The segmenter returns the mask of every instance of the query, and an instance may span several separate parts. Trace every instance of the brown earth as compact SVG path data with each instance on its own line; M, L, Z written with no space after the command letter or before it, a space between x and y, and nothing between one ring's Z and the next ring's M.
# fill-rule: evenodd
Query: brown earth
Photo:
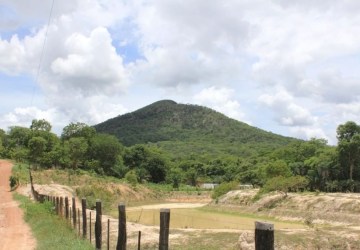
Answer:
M289 193L285 198L283 194L275 192L268 194L255 202L251 201L258 191L256 188L252 190L236 190L228 193L220 198L218 204L221 206L242 208L241 210L251 213L263 214L281 219L300 221L306 221L310 219L312 223L317 224L350 225L360 225L360 219L358 215L360 211L360 193Z
M10 190L9 183L9 179L11 175L12 164L8 161L0 160L0 228L0 249L13 249L22 250L35 249L36 245L36 242L32 235L30 228L23 220L23 211L19 208L19 204L13 199L12 194Z
M238 190L232 191L221 197L217 204L211 205L220 209L229 209L232 211L239 211L247 213L274 217L280 220L302 222L309 227L302 230L276 230L275 249L360 249L360 220L358 215L360 210L359 193L290 193L285 197L284 194L275 192L267 194L258 200L252 201L258 190L254 189L252 190ZM240 249L253 249L253 244L254 232L248 232L241 235L239 239Z

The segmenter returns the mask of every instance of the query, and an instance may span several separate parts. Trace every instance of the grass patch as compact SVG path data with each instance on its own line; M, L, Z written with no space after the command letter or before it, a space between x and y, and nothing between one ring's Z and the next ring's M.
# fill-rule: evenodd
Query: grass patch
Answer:
M128 203L129 201L136 200L148 199L154 196L151 192L141 185L138 185L135 190L123 181L125 180L118 179L113 177L99 176L93 173L80 170L73 171L73 170L50 169L48 170L38 170L32 172L34 180L34 183L38 184L47 185L55 183L68 186L74 189L76 195L80 198L85 197L87 200L89 209L90 208L94 207L96 200L101 200L103 204L103 212L108 214L113 211L117 211L117 204L120 202Z
M45 170L39 169L32 172L35 184L48 185L54 183L72 187L79 198L85 197L87 200L89 209L90 208L94 207L96 200L101 200L103 203L103 213L113 215L117 215L118 211L117 204L124 201L127 206L132 206L161 203L170 197L187 196L191 195L195 197L208 195L209 191L186 185L180 185L179 189L174 190L171 184L152 184L154 183L139 184L134 187L130 185L123 179L119 179L114 177L100 176L93 173L81 170L75 170L49 169ZM28 172L25 172L25 177L28 177ZM24 166L22 170L28 170Z
M30 183L29 176L29 165L27 164L21 163L17 163L13 166L12 171L12 176L17 177L20 185L25 185L29 183Z
M288 222L274 219L269 217L253 215L254 214L244 214L237 212L230 212L198 208L181 208L177 209L171 209L171 218L170 227L173 229L178 228L187 229L185 228L208 229L227 229L250 230L254 230L254 222L258 220L267 221L274 223L277 230L278 229L283 228L302 229L307 227L303 223L293 222ZM149 210L131 210L127 211L127 217L128 221L136 222L147 225L152 225L159 226L159 209L151 209Z
M87 206L92 209L95 209L97 199L102 201L102 206L104 207L104 211L108 211L110 208L114 200L114 195L111 191L106 189L102 186L100 185L94 184L90 186L84 186L76 188L76 193L77 197L85 197L87 200Z
M72 249L76 250L89 249L94 249L94 247L88 242L77 237L75 232L67 222L53 213L51 203L47 202L43 203L34 203L24 196L18 194L14 194L14 198L21 203L21 207L24 211L25 220L31 227L33 234L37 241L37 250L43 250Z
M213 199L217 199L221 196L229 192L230 191L235 189L238 185L238 183L233 181L234 182L226 182L219 184L221 185L216 186L214 190L213 191L212 197Z

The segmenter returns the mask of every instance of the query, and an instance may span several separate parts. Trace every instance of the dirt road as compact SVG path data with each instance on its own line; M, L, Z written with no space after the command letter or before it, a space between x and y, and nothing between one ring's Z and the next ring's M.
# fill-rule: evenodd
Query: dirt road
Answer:
M9 183L9 179L11 172L12 164L9 162L4 160L0 160L0 250L14 249L21 250L35 249L36 243L31 233L29 226L24 222L23 218L23 214L22 210L18 207L18 203L13 200L12 194L10 191Z

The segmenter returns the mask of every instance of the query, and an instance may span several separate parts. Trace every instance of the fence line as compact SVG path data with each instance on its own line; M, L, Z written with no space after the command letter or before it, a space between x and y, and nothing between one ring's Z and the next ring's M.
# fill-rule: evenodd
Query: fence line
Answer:
M102 222L102 203L99 199L96 202L95 221L92 221L92 215L94 211L89 211L89 217L87 216L86 207L86 199L82 197L81 204L81 209L76 207L76 202L75 197L71 197L72 204L69 204L69 197L61 197L42 194L35 190L31 171L29 170L31 189L32 194L35 200L42 203L46 201L53 203L54 211L58 216L62 217L69 222L81 238L87 238L87 228L89 228L89 239L92 244L95 243L95 249L103 249L103 239L102 235L106 235L106 248L111 249L110 232L110 222L109 218L106 222ZM124 202L119 205L118 233L116 249L121 249L126 250L127 235L126 230L126 215ZM140 237L139 237L137 249L140 249ZM93 236L94 236L96 242L92 242ZM88 217L90 222L87 224ZM104 223L106 226L102 227ZM169 237L167 234L167 240ZM115 249L114 245L113 249Z
M76 204L75 197L72 197L72 204L70 206L68 197L51 196L42 194L35 190L31 171L29 168L29 172L31 187L31 191L35 200L42 203L46 201L50 202L53 204L56 214L69 222L78 233L79 236L86 240L87 236L87 229L89 226L89 239L92 244L92 235L94 232L95 244L96 249L102 249L103 241L102 236L104 230L107 236L106 239L106 245L107 249L110 249L110 218L105 222L106 226L103 229L102 214L102 204L100 200L96 200L95 222L92 221L92 211L89 211L89 218L87 215L87 209L86 198L81 198L81 208L76 209ZM255 250L274 250L274 225L272 224L261 222L255 222ZM169 250L170 218L170 209L162 208L160 212L159 250ZM116 250L126 250L127 246L126 217L126 211L124 203L120 203L118 207L119 212ZM138 233L138 250L141 250L141 230ZM90 222L87 224L88 217Z

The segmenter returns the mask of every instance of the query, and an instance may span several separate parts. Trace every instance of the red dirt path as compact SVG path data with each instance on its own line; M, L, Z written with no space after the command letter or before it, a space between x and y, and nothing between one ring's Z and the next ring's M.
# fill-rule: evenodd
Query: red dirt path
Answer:
M18 202L14 201L12 195L10 191L9 182L9 178L11 174L12 164L8 161L0 160L0 250L6 250L11 249L22 250L35 249L36 242L32 235L30 228L23 220L23 211L19 207Z

